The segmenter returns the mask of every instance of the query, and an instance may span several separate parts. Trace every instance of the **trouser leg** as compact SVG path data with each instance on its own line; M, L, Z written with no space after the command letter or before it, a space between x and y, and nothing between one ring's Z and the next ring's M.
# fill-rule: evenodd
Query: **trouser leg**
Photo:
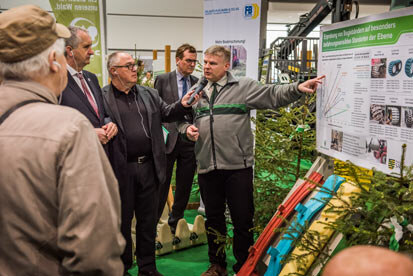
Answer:
M206 225L208 244L208 254L210 263L215 263L221 265L222 267L226 267L226 255L224 250L225 243L222 241L216 243L217 234L222 237L226 237L226 225L224 213L225 211L225 197L224 180L221 176L220 172L216 170L205 174L198 174L198 180L200 187L201 195L205 205L206 218L205 227Z
M210 231L209 227L219 232L221 236L226 236L225 209L225 203L227 202L229 207L234 228L233 252L237 262L233 267L234 271L238 272L248 256L248 250L253 243L253 234L251 230L253 226L254 207L253 202L253 172L252 168L237 170L216 170L206 174L198 175L198 178L201 190L201 195L204 201L207 220L206 223L207 230ZM217 263L224 267L226 266L225 257L225 253L217 253L219 248L223 246L223 242L219 243L215 243L216 235L208 233L209 258L211 263Z
M178 139L176 147L178 151L177 156L176 181L176 186L174 199L174 203L172 207L172 211L168 221L169 225L176 226L179 219L183 218L186 207L188 203L191 191L194 176L196 168L196 160L195 156L193 142L191 145L187 142L181 141L181 139Z
M226 187L227 203L229 208L234 229L233 248L233 253L237 262L233 267L234 272L238 272L248 257L248 250L253 244L253 234L252 230L253 226L254 209L253 196L253 168L245 168L247 169L236 170L232 171L231 175L227 178L225 189Z
M156 271L155 256L155 244L157 219L158 193L158 183L154 165L152 160L138 166L138 184L135 191L135 206L136 228L136 249L137 263L140 271Z
M159 188L159 200L157 216L157 222L161 218L163 210L168 198L170 184L173 172L174 165L176 158L175 148L171 153L166 155L167 159L166 172L166 179L164 183L160 183Z
M121 255L121 259L124 265L125 271L126 271L131 267L133 263L132 252L131 224L133 218L134 206L134 188L133 188L136 183L136 169L137 169L135 164L128 164L128 168L129 178L127 183L119 183L119 189L121 201L121 232L126 242L125 248L123 254Z

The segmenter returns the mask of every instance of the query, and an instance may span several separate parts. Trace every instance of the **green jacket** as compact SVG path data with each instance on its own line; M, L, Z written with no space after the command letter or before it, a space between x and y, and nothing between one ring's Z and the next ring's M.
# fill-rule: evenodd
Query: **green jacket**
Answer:
M207 173L215 169L229 170L233 170L251 167L254 159L253 146L254 139L251 129L250 110L257 109L275 109L279 107L287 105L299 99L303 95L298 90L298 83L282 85L263 85L253 79L247 78L236 79L229 71L227 76L228 80L226 85L221 89L215 99L213 106L210 106L210 102L208 97L205 92L198 103L193 106L195 113L194 124L198 129L200 135L195 145L195 151L198 164L198 173L202 174ZM186 135L186 129L190 124L183 122L179 124L179 129L181 133Z

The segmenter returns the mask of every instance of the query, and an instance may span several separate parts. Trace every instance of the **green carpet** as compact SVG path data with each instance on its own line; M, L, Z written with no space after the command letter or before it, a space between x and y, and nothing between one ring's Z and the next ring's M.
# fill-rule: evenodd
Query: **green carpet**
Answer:
M157 270L165 276L198 276L207 269L209 264L208 257L208 249L207 245L202 245L178 251L176 251L166 255L156 257ZM192 224L197 214L198 216L197 210L185 210L185 218L187 222ZM232 267L235 262L231 249L227 254L227 258L229 275L233 275ZM128 272L132 275L137 275L138 268L134 265Z

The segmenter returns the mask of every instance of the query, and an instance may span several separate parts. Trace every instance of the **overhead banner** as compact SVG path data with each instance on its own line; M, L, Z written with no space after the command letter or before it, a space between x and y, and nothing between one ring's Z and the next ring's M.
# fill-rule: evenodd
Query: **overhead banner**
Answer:
M261 0L255 1L233 0L204 0L204 23L203 21L204 35L203 40L204 50L213 45L220 45L228 47L231 52L231 72L237 77L247 76L254 79L258 79L258 65L259 51L261 7Z
M50 0L50 4L54 13L57 22L67 26L74 26L81 27L87 30L92 40L92 47L94 54L90 60L90 64L83 68L97 75L100 85L103 85L102 63L103 59L102 46L102 37L100 15L101 14L100 7L100 0Z
M401 164L402 148L403 143L407 145L405 160L405 165L412 165L413 161L413 24L413 7L321 27L319 58L318 63L318 74L327 76L317 93L317 148L320 152L344 161L349 160L358 165L369 169L375 168L386 173L399 173Z

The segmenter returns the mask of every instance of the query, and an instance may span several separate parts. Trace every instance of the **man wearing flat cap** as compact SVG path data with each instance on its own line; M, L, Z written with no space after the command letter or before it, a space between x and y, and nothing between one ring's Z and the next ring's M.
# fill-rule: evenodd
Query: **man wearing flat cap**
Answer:
M0 14L0 77L3 81L0 88L0 275L122 275L123 267L120 256L123 251L125 243L120 231L120 202L117 182L104 152L90 122L79 111L66 107L57 105L57 98L67 83L66 61L64 55L64 39L70 36L69 30L56 22L47 12L31 4L11 9Z

